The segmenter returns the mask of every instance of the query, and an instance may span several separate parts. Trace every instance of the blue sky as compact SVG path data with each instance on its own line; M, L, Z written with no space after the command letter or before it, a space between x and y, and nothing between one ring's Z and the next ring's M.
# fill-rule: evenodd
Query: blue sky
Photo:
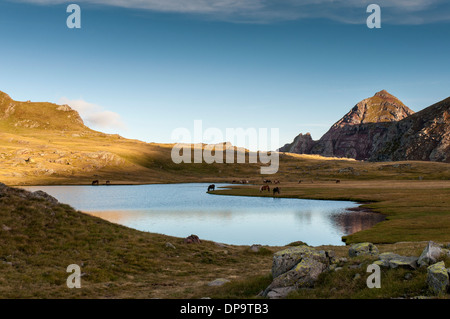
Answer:
M280 128L280 145L292 141L296 134L310 132L316 140L355 104L385 88L416 112L450 95L450 6L441 0L420 0L378 1L382 10L382 29L370 29L365 25L367 1L308 1L282 0L278 1L192 0L115 0L113 6L106 0L88 1L41 0L13 1L0 1L0 89L16 100L46 101L71 104L79 109L88 125L96 129L150 142L171 142L171 132L178 127L193 129L194 120L203 120L203 128L216 127L225 132L225 128ZM82 10L82 29L68 29L66 8L69 3L78 3Z

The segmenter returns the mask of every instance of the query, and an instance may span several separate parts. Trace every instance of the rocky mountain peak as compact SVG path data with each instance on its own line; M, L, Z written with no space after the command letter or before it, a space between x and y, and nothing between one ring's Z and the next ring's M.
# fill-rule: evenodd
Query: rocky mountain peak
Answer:
M363 100L356 104L346 115L333 125L333 128L342 127L348 125L358 125L366 123L371 123L388 122L399 121L415 113L406 106L397 98L385 90L383 90L378 92L372 97Z

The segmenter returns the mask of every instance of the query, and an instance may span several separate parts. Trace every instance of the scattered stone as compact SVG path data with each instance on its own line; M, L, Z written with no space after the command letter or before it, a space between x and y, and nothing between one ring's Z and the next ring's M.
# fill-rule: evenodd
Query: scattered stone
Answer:
M349 256L351 257L364 256L377 256L379 253L378 249L375 245L371 243L366 242L364 243L360 243L352 245L349 250Z
M286 287L282 288L275 288L267 293L267 297L271 299L279 299L287 297L291 292L297 290L293 287Z
M166 242L165 247L167 248L176 249L176 248L172 243L168 242Z
M379 255L379 260L378 260L373 263L383 267L392 268L405 268L413 270L417 268L417 263L418 259L417 257L409 256L407 257L392 253L393 252L386 252L388 253L383 253Z
M440 295L445 293L449 284L449 275L447 270L443 261L432 265L427 268L427 283L429 288L432 293L436 295Z
M9 231L13 229L3 224L2 227L2 229L5 231Z
M259 251L262 247L262 246L258 244L255 244L251 246L250 249L252 252L259 252Z
M337 267L336 266L335 271L339 271L343 269L343 267Z
M193 235L193 234L191 235L186 238L185 237L184 243L189 244L201 244L201 241L197 235Z
M219 279L215 279L215 280L208 283L208 286L221 286L229 282L230 282L230 280L222 278L217 278Z
M359 273L355 274L355 275L353 279L354 280L356 281L357 280L361 279L361 275Z
M226 244L220 243L215 242L215 245L222 248L228 248L228 246Z
M424 266L428 266L437 262L438 259L442 256L444 252L442 248L437 244L431 241L430 241L420 256L418 260L418 262L419 266L423 267Z
M405 274L404 279L407 280L411 280L413 278L413 274L409 272Z

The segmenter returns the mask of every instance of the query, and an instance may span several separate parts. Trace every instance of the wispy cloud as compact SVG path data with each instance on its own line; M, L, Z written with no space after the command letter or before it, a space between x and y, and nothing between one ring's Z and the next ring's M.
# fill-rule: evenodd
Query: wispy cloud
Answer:
M85 122L90 126L96 127L104 129L125 129L126 127L119 114L111 111L106 110L102 107L98 105L87 102L81 99L77 100L71 100L65 97L61 97L58 102L60 104L67 104L73 109L77 111Z
M446 0L323 0L78 0L74 3L103 5L163 12L193 14L202 15L209 18L232 22L257 23L269 23L277 21L282 21L315 18L323 18L346 23L364 23L367 17L366 9L369 4L375 3L381 6L383 23L402 24L421 24L450 21L450 3ZM73 0L19 0L17 1L44 5L73 3Z

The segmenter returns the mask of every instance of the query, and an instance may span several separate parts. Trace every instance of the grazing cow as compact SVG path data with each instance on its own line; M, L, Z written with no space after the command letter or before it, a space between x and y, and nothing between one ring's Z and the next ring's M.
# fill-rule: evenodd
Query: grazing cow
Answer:
M340 183L341 181L340 180L336 180L336 183Z
M280 188L279 187L275 187L274 189L273 187L273 195L275 196L276 193L280 194Z
M106 181L106 185L110 185L110 181L108 181L110 180Z
M276 184L280 184L280 181L278 180L274 180L274 182L272 183Z
M271 180L265 179L264 178L263 183L272 183Z
M300 180L299 179L298 184L301 184L302 182L302 180Z
M208 186L208 188L207 192L214 191L215 190L215 186L216 185L212 184Z
M260 192L267 190L269 192L270 192L270 188L269 185L264 185L260 187Z
M99 185L99 180L94 180L93 182L92 180L92 185Z

